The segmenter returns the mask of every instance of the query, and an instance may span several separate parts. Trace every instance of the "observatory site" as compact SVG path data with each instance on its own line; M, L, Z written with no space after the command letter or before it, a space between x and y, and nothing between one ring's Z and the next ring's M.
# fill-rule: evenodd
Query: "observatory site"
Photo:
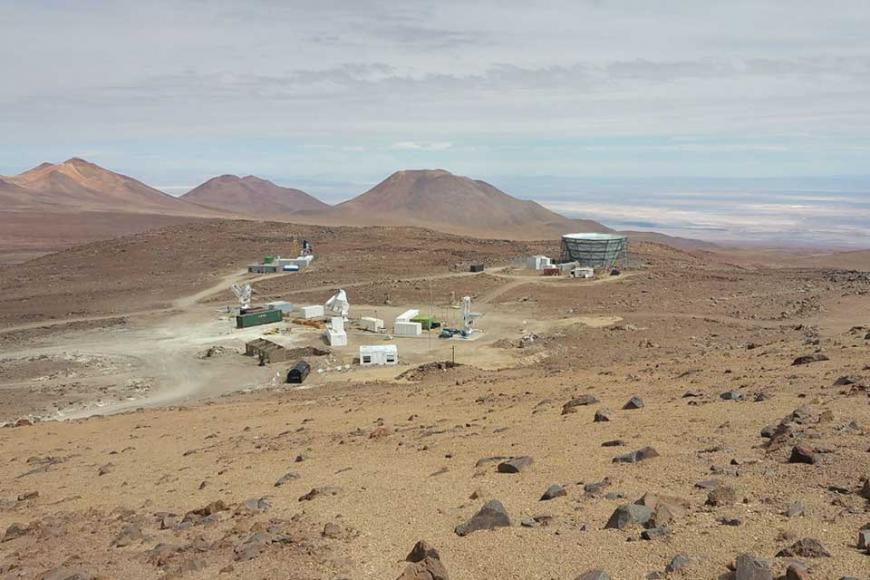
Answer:
M190 0L29 2L0 0L0 352L0 580L288 579L293 580L869 580L870 574L870 24L870 3L852 0L826 5L802 0L498 2Z

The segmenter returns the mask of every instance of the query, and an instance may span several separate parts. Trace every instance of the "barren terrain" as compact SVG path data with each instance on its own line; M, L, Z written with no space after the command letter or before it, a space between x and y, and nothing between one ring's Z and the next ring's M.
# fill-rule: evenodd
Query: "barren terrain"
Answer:
M0 414L13 426L0 430L0 578L152 578L157 577L330 578L429 578L420 569L443 565L451 578L570 579L597 567L620 579L645 579L683 553L686 563L667 577L726 578L737 556L747 553L767 561L775 577L800 560L812 578L867 577L868 555L857 543L870 506L868 427L870 423L870 277L858 254L819 263L749 259L745 256L683 251L652 243L633 244L631 270L589 281L544 278L515 267L515 258L532 253L555 254L559 243L477 240L410 228L342 228L222 221L175 227L77 247L0 271ZM298 304L322 303L338 288L346 288L351 304L349 346L308 358L315 370L300 389L282 383L291 361L261 366L241 353L245 341L261 335L291 348L324 347L319 330L290 322L236 331L228 314L231 281L252 281L256 303L280 298ZM400 366L362 369L353 362L359 345L385 341L355 327L354 318L376 314L390 325L396 313L412 306L455 325L455 299L472 295L482 335L471 341L397 337ZM289 275L248 275L244 266L262 255L289 255L301 239L313 241L318 258L309 270ZM511 525L459 535L455 530L491 499L501 502ZM403 561L417 540L426 540L441 554L416 565ZM613 459L647 447L655 449L632 464ZM633 516L615 528L606 525L618 509ZM488 265L484 274L467 272L474 261ZM540 499L556 483L553 499Z

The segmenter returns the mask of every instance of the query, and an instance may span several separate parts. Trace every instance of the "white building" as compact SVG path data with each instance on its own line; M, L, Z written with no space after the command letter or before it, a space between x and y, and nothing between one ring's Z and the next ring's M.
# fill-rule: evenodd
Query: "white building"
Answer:
M398 361L398 353L397 346L392 344L384 345L361 345L359 351L360 357L360 363L362 366L383 365L395 365Z
M594 269L590 267L578 267L571 270L571 277L576 278L580 278L589 279L594 278Z
M332 317L329 327L326 329L325 336L327 343L331 346L346 346L348 341L347 334L344 328L344 319L339 316L335 317Z
M370 317L363 317L359 319L361 325L364 330L377 333L384 329L384 321L381 319Z
M395 318L396 322L407 322L419 315L419 309L409 309Z
M551 260L549 257L541 255L537 255L528 257L527 262L527 268L535 270L543 270L543 269L551 266Z
M283 315L287 315L294 310L294 305L286 301L276 301L267 303L267 308L274 310L280 310Z
M301 318L308 320L316 318L320 318L324 316L324 305L312 305L310 306L304 306L300 308Z
M395 336L410 337L422 336L422 323L406 321L396 320L393 333Z

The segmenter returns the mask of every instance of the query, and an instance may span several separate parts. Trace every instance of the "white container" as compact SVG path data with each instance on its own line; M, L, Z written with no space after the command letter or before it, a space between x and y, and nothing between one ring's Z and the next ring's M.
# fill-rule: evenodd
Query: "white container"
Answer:
M409 309L395 318L396 322L408 322L413 318L419 315L419 309Z
M284 315L288 314L293 311L294 305L288 302L284 301L274 301L276 302L271 302L266 305L268 309L276 310L280 310Z
M331 346L337 347L342 346L347 346L348 339L345 330L337 331L330 328L326 330L325 336L327 343Z
M392 344L386 345L362 345L359 350L361 366L384 365L395 365L398 361L398 353L397 346Z
M530 256L527 260L527 268L535 270L543 270L543 269L551 266L551 260L549 257L541 255L536 255L534 256Z
M362 317L360 320L360 324L364 330L372 332L379 332L384 329L384 321L381 319L370 317Z
M575 278L580 278L589 279L594 278L594 269L590 267L579 267L571 270L571 276Z
M319 318L324 316L324 305L313 305L311 306L304 306L300 308L301 318L308 320L309 319Z
M397 320L394 325L394 336L410 337L421 336L422 332L422 324L418 322L401 321Z

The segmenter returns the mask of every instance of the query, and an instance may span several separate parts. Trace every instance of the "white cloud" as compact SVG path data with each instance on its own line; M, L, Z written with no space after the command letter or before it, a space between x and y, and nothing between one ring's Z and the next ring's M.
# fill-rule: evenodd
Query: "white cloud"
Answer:
M450 142L429 142L407 141L401 141L391 144L390 149L401 151L443 151L452 148L453 144Z

